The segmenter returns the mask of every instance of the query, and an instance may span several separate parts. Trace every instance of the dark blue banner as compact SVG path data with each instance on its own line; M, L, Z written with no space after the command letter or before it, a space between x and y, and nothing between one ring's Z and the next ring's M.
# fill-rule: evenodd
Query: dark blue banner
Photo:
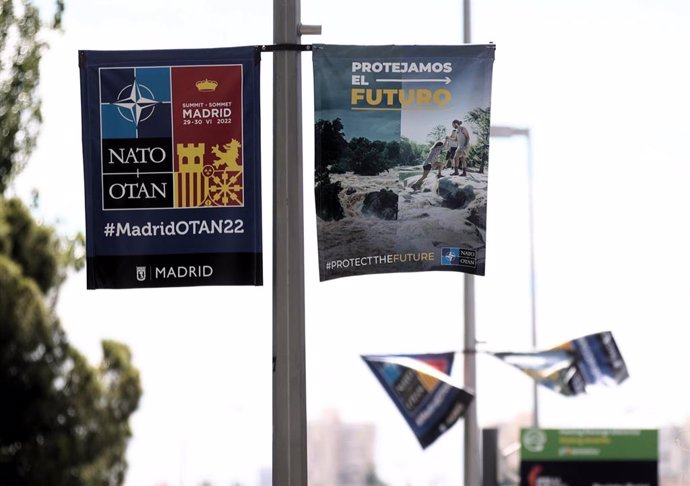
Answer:
M411 428L423 448L428 447L442 434L455 424L459 418L463 416L467 407L473 399L473 395L453 384L449 375L453 364L454 353L430 354L361 356L387 392Z
M217 49L146 51L80 51L83 146L86 206L87 285L88 289L216 285L262 285L260 162L259 59L255 46Z

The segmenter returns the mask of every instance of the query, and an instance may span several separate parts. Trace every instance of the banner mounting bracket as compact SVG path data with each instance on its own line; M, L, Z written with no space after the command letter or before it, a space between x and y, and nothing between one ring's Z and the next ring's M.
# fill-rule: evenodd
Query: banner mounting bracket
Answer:
M262 52L290 51L312 51L312 44L302 44L280 43L282 44L265 45L261 45L260 48Z

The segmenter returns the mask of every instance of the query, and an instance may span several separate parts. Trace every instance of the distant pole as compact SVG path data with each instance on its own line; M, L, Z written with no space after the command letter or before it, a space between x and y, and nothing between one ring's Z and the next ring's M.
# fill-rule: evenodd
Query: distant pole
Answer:
M498 428L483 428L482 433L482 486L498 486L499 464Z
M471 43L471 9L470 0L463 0L463 43L467 44Z
M531 337L533 350L537 349L537 334L536 297L535 268L534 233L533 176L532 147L531 138L529 129L524 129L524 133L526 137L527 147L528 190L529 241L530 261L530 289L531 311ZM533 411L532 424L534 428L539 428L539 415L538 384L534 380L533 387Z
M301 52L297 50L281 50L273 53L273 90L274 102L273 133L273 393L273 416L272 481L274 486L307 486L307 470L305 344L304 240L303 236L301 72ZM274 0L274 43L279 44L298 44L300 40L299 26L300 6L298 0Z
M506 138L516 136L524 136L526 141L527 149L528 219L529 243L530 289L531 319L531 343L533 350L536 350L537 342L536 290L535 267L534 232L533 175L533 163L531 133L529 128L518 128L506 126L492 126L490 133L491 137L501 137ZM533 397L532 426L538 429L539 425L539 413L538 384L534 380L532 393Z
M464 274L464 385L475 393L475 398L466 411L464 418L464 478L465 486L475 486L480 484L481 480L480 440L477 413L476 344L475 301L475 287L474 276L470 274ZM471 23L470 0L463 0L463 42L467 44L471 43Z
M464 421L464 443L465 461L464 466L465 486L479 485L481 473L480 468L480 451L479 430L477 412L476 375L476 345L475 322L475 296L474 275L465 274L464 297L465 302L464 311L465 324L464 343L464 385L474 393L475 397L465 412Z

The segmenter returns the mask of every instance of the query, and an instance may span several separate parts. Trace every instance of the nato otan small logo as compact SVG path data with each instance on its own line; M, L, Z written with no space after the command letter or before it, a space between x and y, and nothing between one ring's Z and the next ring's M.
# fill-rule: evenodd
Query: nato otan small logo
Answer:
M474 250L459 248L442 248L441 259L441 265L456 265L476 268L476 258L477 252Z
M146 267L144 266L137 266L136 269L136 276L138 281L145 281L146 279Z
M442 248L441 263L443 265L459 265L460 250L459 248Z

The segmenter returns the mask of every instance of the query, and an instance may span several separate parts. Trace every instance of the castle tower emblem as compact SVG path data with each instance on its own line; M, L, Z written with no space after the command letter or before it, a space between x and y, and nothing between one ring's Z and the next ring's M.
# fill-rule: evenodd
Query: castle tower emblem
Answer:
M177 166L175 184L175 207L211 207L244 206L243 177L243 166L239 163L241 143L234 139L225 144L211 146L210 155L206 153L206 144L202 143L194 144L177 144ZM210 163L206 162L209 155Z

